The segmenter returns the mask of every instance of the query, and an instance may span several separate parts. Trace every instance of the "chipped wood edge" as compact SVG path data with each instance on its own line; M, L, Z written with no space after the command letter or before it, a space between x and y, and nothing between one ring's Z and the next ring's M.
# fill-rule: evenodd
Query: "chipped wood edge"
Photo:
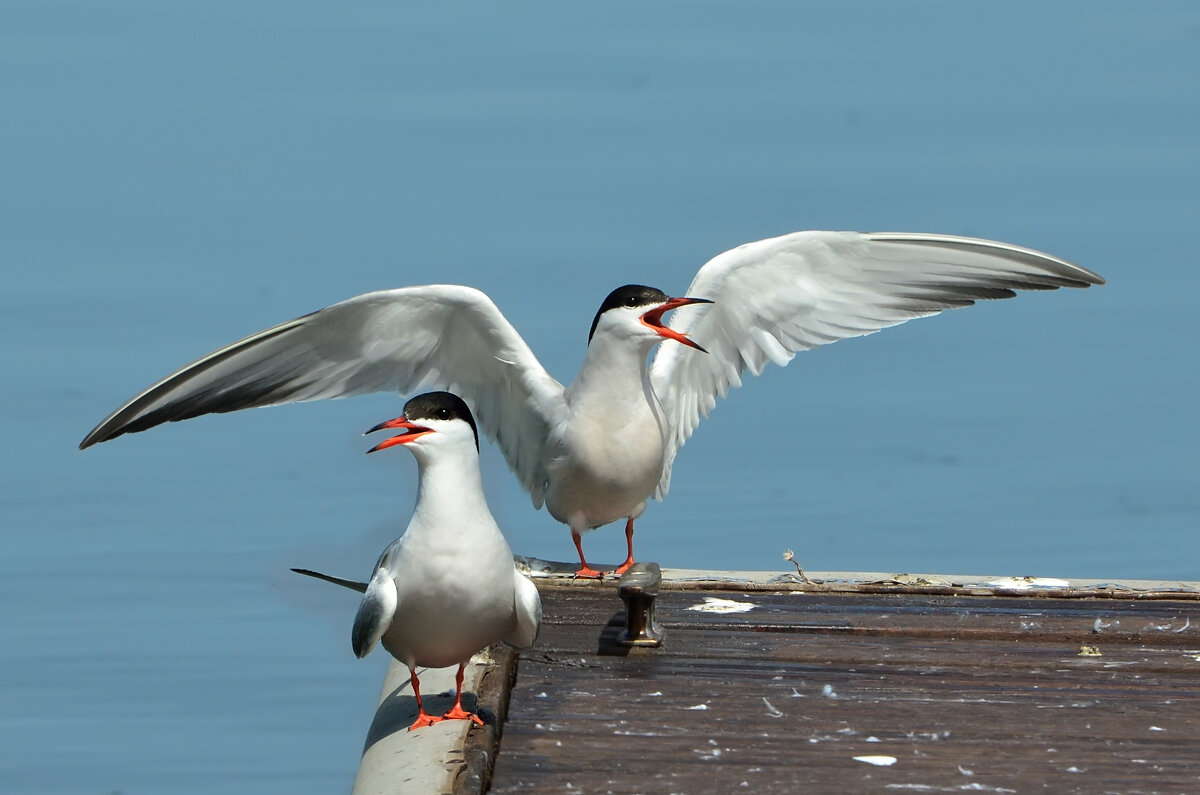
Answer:
M468 733L463 751L465 762L455 779L453 790L454 795L481 795L489 790L494 765L498 754L512 688L516 680L519 655L514 649L502 644L498 644L480 653L489 657L488 663L474 689L478 711L485 714L486 726L476 728Z
M704 590L794 592L856 594L887 594L1037 598L1099 598L1125 600L1171 600L1200 601L1200 582L1124 579L1021 577L997 575L942 575L875 572L807 572L808 581L803 581L793 572L753 571L720 571L662 568L662 589L667 590ZM574 565L516 556L517 567L530 577L564 587L615 587L616 579L590 580L573 578Z

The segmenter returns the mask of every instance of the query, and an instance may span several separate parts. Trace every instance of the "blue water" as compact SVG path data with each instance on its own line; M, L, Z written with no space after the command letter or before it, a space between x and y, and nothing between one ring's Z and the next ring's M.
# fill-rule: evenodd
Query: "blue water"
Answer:
M1032 295L933 318L801 355L787 370L772 369L724 402L679 455L672 494L639 521L639 556L682 567L781 569L786 546L810 569L1200 579L1200 390L1195 233L1200 212L1200 8L1193 3L1117 4L804 3L504 4L58 2L9 0L0 7L0 336L6 339L2 396L4 552L0 556L0 790L51 793L330 792L349 788L386 659L353 660L348 640L355 595L289 575L288 566L310 566L357 578L408 519L416 467L404 453L366 458L360 431L399 412L399 398L379 396L202 418L77 452L79 438L127 397L178 366L239 336L369 289L449 280L488 291L560 380L575 374L597 302L615 285L635 280L680 293L705 259L739 243L803 228L930 231L990 237L1047 250L1107 276L1106 288ZM492 506L518 552L566 561L573 553L565 530L531 507L493 450L484 466ZM588 537L594 558L619 560L623 538L612 528Z

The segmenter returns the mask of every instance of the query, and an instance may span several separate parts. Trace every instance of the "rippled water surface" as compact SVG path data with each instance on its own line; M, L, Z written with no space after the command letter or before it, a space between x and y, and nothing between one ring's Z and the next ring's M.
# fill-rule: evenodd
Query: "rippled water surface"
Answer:
M1101 272L1110 285L979 306L807 353L734 392L680 453L671 497L639 521L639 556L681 567L776 569L787 546L811 569L1200 579L1200 418L1195 230L1200 214L1200 12L1195 5L782 3L505 4L12 2L0 9L0 264L0 331L4 339L0 690L0 790L55 793L330 792L349 788L386 659L354 660L347 641L356 595L290 576L288 566L310 566L357 578L408 519L416 467L406 454L365 457L360 431L399 412L400 399L385 395L198 419L78 452L79 438L119 403L176 367L234 338L369 289L433 282L466 282L488 291L560 380L574 375L598 301L616 284L641 281L679 294L704 260L739 243L803 228L933 231L995 238L1046 250ZM489 499L518 553L570 560L568 533L530 505L493 450L485 452ZM624 539L614 527L588 537L595 558L618 560Z

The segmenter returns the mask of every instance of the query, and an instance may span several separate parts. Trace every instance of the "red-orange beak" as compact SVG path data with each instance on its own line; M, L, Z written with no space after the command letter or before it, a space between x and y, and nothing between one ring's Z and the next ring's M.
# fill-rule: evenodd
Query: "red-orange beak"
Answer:
M368 454L391 447L408 443L421 436L435 432L428 428L411 423L402 415L397 418L380 423L368 430L364 435L383 429L404 429L403 433L394 436L378 444L367 451Z
M685 297L670 298L662 305L642 315L641 319L643 323L653 329L661 336L668 339L674 340L705 353L708 353L706 349L683 334L667 327L663 322L663 315L668 311L686 305L704 303L713 303L709 299Z

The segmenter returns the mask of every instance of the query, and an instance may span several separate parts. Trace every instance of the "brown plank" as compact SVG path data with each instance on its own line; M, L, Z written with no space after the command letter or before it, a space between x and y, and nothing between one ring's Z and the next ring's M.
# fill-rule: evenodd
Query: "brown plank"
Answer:
M545 629L535 648L522 653L492 782L492 792L642 792L646 793L911 791L1200 792L1200 605L1195 602L1098 600L877 594L862 596L795 593L663 592L656 609L669 634L663 649L614 654L600 629L620 612L620 603L608 589L545 588ZM724 615L689 611L707 596L756 604L750 612ZM855 760L856 756L895 756L894 765L882 767ZM1100 656L1081 656L1081 646L1095 647Z

